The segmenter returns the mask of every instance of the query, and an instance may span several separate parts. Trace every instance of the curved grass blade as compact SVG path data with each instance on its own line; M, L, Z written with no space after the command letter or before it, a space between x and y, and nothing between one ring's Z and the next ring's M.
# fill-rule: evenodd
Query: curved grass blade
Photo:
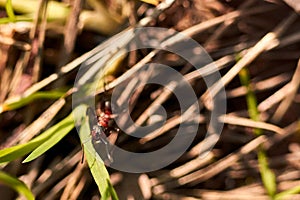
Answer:
M118 198L115 191L110 182L110 178L106 168L102 160L98 154L95 150L92 143L92 139L90 133L89 121L88 116L86 116L87 105L81 105L77 108L79 108L75 114L76 122L76 124L81 122L81 125L79 133L80 138L86 159L88 163L90 170L97 185L99 189L101 195L101 199L109 199L110 196L113 200L118 200Z
M29 153L36 148L41 144L51 137L52 132L53 128L51 129L50 129L29 142L25 144L22 144L11 147L1 150L0 151L0 163L3 163L12 161Z
M280 200L289 199L288 197L292 196L294 194L299 194L300 192L300 185L296 186L290 189L284 191L277 194L276 194L274 199L276 200Z
M12 5L12 0L7 0L5 5L6 11L7 14L10 21L10 22L14 22L15 20L15 16Z
M60 124L59 125L56 129L53 130L52 135L50 138L36 148L23 162L24 163L29 162L35 159L40 156L56 144L71 131L74 127L74 121L72 113L70 115L56 125Z
M0 151L0 163L8 162L16 159L17 158L21 157L31 152L37 148L51 138L57 132L62 133L59 131L63 128L69 128L69 125L71 120L68 118L72 118L72 120L73 120L71 113L69 116L60 122L50 128L32 140L25 144L21 144L8 148L1 150ZM74 121L73 121L72 122L74 127ZM65 125L68 124L68 126Z
M9 175L5 173L0 171L0 181L1 183L6 185L10 187L16 191L21 195L25 196L27 199L28 200L34 200L35 198L31 191L28 188L24 183L15 177Z
M15 16L15 18L14 22L27 21L33 21L33 17L25 15L21 15L23 16ZM2 17L4 18L0 18L0 24L6 24L11 22L11 19L8 17Z
M11 99L11 101L7 101L0 105L0 109L2 112L12 110L14 110L24 106L35 100L40 99L57 99L65 95L65 92L61 91L47 91L45 92L37 92L33 94L26 97L22 98L18 101L14 101L14 99Z

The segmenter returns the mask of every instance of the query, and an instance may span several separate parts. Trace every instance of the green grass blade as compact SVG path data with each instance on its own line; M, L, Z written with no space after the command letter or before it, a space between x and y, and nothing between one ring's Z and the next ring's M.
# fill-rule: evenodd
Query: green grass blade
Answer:
M23 16L15 16L15 18L14 22L27 21L33 21L33 17L25 15L21 15ZM10 21L12 20L8 17L3 17L5 18L0 18L0 24L4 24L12 22Z
M110 182L110 181L107 180L107 184L109 185L109 190L111 197L112 200L118 200L118 197L116 192Z
M5 5L6 11L7 14L10 21L10 22L14 22L16 18L15 17L14 10L13 12L12 2L11 0L7 0Z
M12 100L8 102L4 102L1 106L2 111L6 111L13 110L20 108L38 99L57 99L61 97L65 94L65 92L59 91L48 91L44 92L37 92L33 94L23 98L16 100L12 99Z
M65 126L67 120L69 123L69 119L65 119L50 128L32 140L25 144L21 144L8 148L1 150L0 151L0 163L8 162L14 160L23 156L31 152L37 148L48 140L58 131L63 127Z
M6 17L4 18L0 18L0 24L5 24L11 22L10 18Z
M23 162L24 163L29 162L35 159L40 156L55 145L73 129L75 125L74 126L74 121L72 113L70 115L60 122L58 124L57 129L54 129L50 138L36 148Z
M5 173L0 171L0 181L1 183L6 185L10 187L16 191L21 195L25 196L27 199L28 200L34 200L35 198L31 191L28 188L24 183L15 177L9 175Z
M60 20L58 21L64 22L68 16L70 11L70 9L66 3L54 1L50 1L48 2L47 11L47 20L49 21ZM37 11L39 2L35 0L14 0L11 5L14 11L23 14L33 14ZM0 0L0 7L6 6L6 0Z
M276 193L276 179L275 175L271 169L269 168L267 160L267 156L262 148L263 147L259 147L258 152L258 160L260 168L260 172L263 184L266 189L269 196L273 199ZM239 73L239 76L241 84L247 89L246 99L247 103L248 111L250 118L256 121L259 121L259 112L257 108L257 101L256 96L252 89L251 85L250 76L249 72L247 68L243 68ZM263 133L262 129L260 129L256 128L255 130L254 128L254 134L258 136L263 134Z
M51 137L51 132L52 134L53 127L48 130L34 139L27 143L26 144L22 144L11 147L1 150L0 151L0 163L3 163L11 161L21 157L29 153L36 148L41 144Z
M281 192L276 195L274 199L277 200L289 199L288 198L288 197L294 194L299 194L300 192L300 185L299 185L285 191Z
M276 193L276 178L274 173L270 169L268 165L267 158L264 151L261 149L258 153L258 158L260 171L262 180L265 187L269 196L270 196L273 200Z
M82 104L75 114L76 120L76 124L80 123L81 121L81 125L79 134L82 144L86 160L87 160L90 170L95 181L99 189L101 195L101 199L109 199L110 196L113 200L118 200L118 198L114 189L110 183L110 178L106 168L102 160L94 148L91 139L92 139L90 133L89 120L87 116L86 115L87 106L83 105Z
M240 72L239 75L241 84L247 89L246 99L247 103L248 111L250 118L256 121L259 121L259 112L257 108L257 101L256 96L252 89L251 85L249 72L247 68L243 68ZM262 130L260 129L254 129L254 133L257 135L259 135L263 134Z

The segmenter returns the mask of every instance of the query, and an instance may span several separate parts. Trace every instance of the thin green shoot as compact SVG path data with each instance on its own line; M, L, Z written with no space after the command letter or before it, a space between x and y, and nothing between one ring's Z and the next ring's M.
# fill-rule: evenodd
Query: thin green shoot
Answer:
M275 174L273 172L269 167L267 159L267 156L263 148L260 146L258 150L258 156L259 168L263 184L268 194L271 199L274 199L276 194L276 189L277 187ZM248 68L244 68L239 72L239 76L241 84L246 88L247 92L246 94L246 98L248 110L249 115L252 120L258 121L260 120L259 116L259 112L257 108L257 101L256 96L251 86L250 75ZM257 136L262 135L263 131L261 129L255 128L253 133Z
M23 196L28 200L34 200L35 198L33 194L30 190L25 184L25 183L21 181L17 178L10 175L4 172L0 171L0 183L1 183L8 186L13 189L17 192L19 193L19 195Z
M14 13L12 4L12 0L7 0L5 6L6 12L10 23L11 22L15 22L16 18Z

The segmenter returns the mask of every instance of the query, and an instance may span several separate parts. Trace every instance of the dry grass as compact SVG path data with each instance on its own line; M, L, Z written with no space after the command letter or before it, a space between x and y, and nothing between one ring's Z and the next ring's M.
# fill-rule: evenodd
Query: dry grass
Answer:
M151 18L143 18L146 12L153 11L154 6L139 2L123 1L122 16L129 19L125 26L153 26L173 28L193 38L207 50L222 75L221 79L208 89L202 80L189 64L172 54L155 50L132 51L118 66L106 86L107 91L99 90L98 97L109 95L113 89L146 63L153 61L167 64L182 73L194 88L202 106L201 115L197 116L199 130L191 147L177 161L162 169L144 174L132 174L109 169L111 181L117 192L120 199L270 199L260 176L260 170L257 153L261 147L266 153L270 169L276 174L277 194L300 186L300 136L300 96L299 92L300 78L300 17L293 10L280 1L266 1L254 0L242 2L238 1L185 1L175 1L170 8L166 7L153 13ZM104 46L88 51L101 40L98 33L87 30L80 30L77 24L80 11L85 7L80 0L73 0L70 17L66 24L56 29L43 18L43 8L38 14L34 23L24 28L5 24L0 25L0 104L0 131L2 148L28 142L43 130L48 128L60 120L70 112L74 78L79 65ZM18 159L3 166L2 170L14 175L25 182L38 199L99 199L99 193L86 164L81 164L82 150L75 129L59 143L43 155L30 163L24 164ZM162 130L156 130L141 140L120 133L116 142L117 146L137 152L152 151L168 143L176 133L181 117L177 108L172 107L173 96L169 90L152 86L139 89L131 99L132 107L131 115L139 126L149 122L149 118L155 111L157 104L164 104L169 116ZM227 103L227 115L218 118L225 124L220 139L213 149L202 157L198 155L214 141L214 135L203 140L209 121L209 114L212 108L211 99L221 88L221 83L226 85ZM259 122L249 117L246 99L247 89L239 82L238 75L242 68L248 68L250 75L250 86L256 97ZM58 90L69 91L59 98L49 99L38 99L19 108L11 109L4 106L41 91ZM1 196L11 200L15 197L15 193L0 186ZM107 1L110 13L121 13L115 1ZM206 76L215 72L209 64L201 69L201 75ZM140 80L132 79L122 94L125 98L129 93L132 85ZM104 44L106 49L115 48L113 40ZM265 133L259 137L255 135L255 129L262 129ZM299 199L299 188L297 194L293 194L285 199ZM169 86L174 88L181 83L172 82ZM119 101L124 101L121 95ZM6 11L0 10L1 15Z

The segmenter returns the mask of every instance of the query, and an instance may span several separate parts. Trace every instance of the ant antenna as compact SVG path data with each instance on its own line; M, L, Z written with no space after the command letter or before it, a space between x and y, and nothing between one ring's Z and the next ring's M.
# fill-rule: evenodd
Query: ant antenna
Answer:
M104 72L105 70L105 68L101 69L103 70L103 74L102 78L103 82L103 87L104 93L107 92L106 87L107 82L106 81L106 73Z

